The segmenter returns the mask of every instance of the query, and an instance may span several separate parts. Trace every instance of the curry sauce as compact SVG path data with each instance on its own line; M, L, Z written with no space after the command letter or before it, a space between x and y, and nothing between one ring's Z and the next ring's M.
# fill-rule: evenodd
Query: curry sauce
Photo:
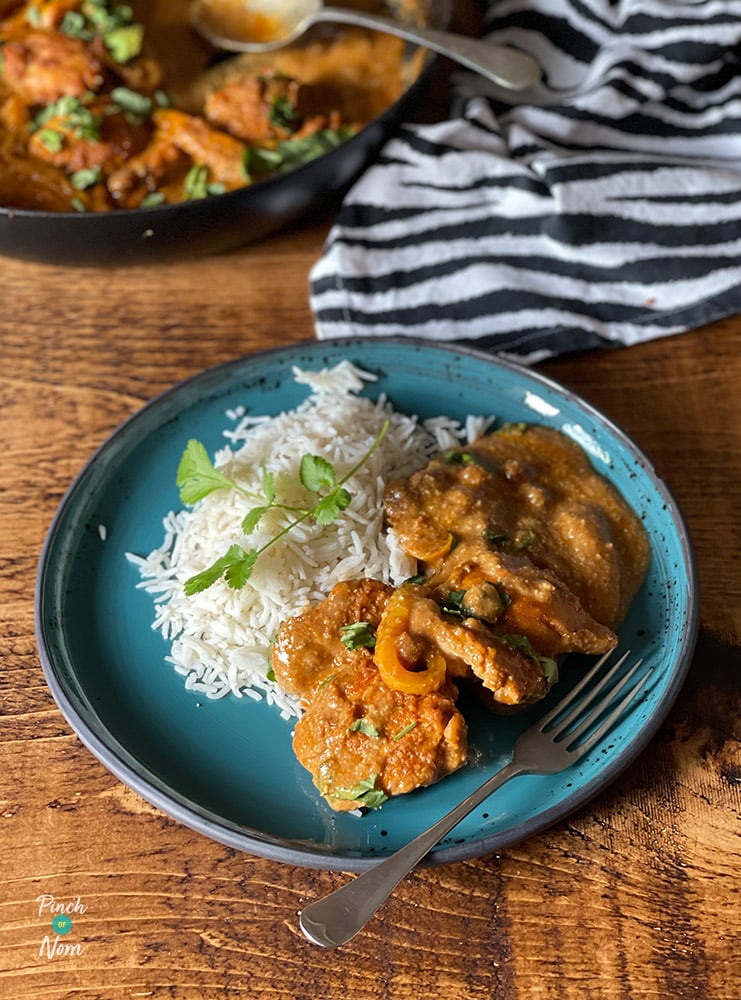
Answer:
M404 552L418 560L420 575L395 589L380 581L359 580L337 585L325 600L282 625L271 656L277 681L302 699L305 711L295 730L294 751L334 810L380 805L385 798L437 781L466 763L467 729L455 700L460 686L469 687L496 711L512 711L542 699L557 681L560 661L570 652L601 654L615 647L618 629L649 568L650 548L641 520L615 488L594 470L585 452L565 435L543 426L507 426L467 446L441 453L408 479L388 482L383 499L387 520Z

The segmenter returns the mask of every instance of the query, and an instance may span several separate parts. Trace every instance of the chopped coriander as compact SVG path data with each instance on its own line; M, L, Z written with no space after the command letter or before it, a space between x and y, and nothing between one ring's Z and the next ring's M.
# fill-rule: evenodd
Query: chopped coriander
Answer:
M354 721L350 727L350 731L355 732L359 732L369 737L375 738L379 738L379 732L375 726L370 721L365 718L359 718Z
M289 139L279 142L274 150L254 149L245 149L242 172L246 182L251 182L254 177L263 177L272 173L292 170L338 147L354 134L354 129L344 127L336 130L324 129L300 138Z
M505 634L497 633L497 638L506 643L526 657L539 663L550 688L558 679L558 665L552 658L541 656L537 654L527 636L516 634Z
M466 592L464 588L459 590L449 592L447 596L441 604L441 608L444 612L455 615L463 616L463 601Z
M274 97L268 112L268 119L274 125L290 130L294 130L301 118L285 94Z
M352 801L357 801L359 805L366 808L377 809L389 798L382 790L374 788L378 775L374 774L367 779L361 780L357 785L350 789L335 789L332 795L336 798Z
M151 112L152 108L152 99L127 87L121 86L112 89L111 94L111 98L120 109L131 114L137 118L142 119L146 118Z
M52 153L58 153L64 148L64 134L52 128L44 128L38 134L38 138L46 148Z
M224 193L226 187L221 183L215 183L209 182L209 172L208 167L200 164L194 164L190 169L187 174L184 181L184 193L187 200L199 200L209 196Z
M412 731L417 725L417 720L411 722L403 728L393 737L393 741L398 741Z
M503 548L510 540L509 536L505 533L489 529L487 529L482 532L482 539L489 545L495 548Z
M92 36L88 23L84 15L78 11L67 11L60 22L59 29L61 33L84 40L89 40Z
M165 195L160 192L151 192L144 197L140 203L140 207L154 207L163 204L165 201Z
M81 169L72 174L70 180L73 187L78 190L85 190L93 186L102 180L102 175L99 167Z
M103 34L103 40L114 61L120 64L124 64L141 54L144 34L144 28L143 24L136 23L113 28Z
M453 449L445 452L443 455L446 463L456 465L473 465L478 464L475 456L470 453Z
M341 636L341 642L345 645L347 649L353 651L362 648L375 649L376 637L373 627L367 622L357 622L352 624L341 626L340 630Z
M70 131L76 138L96 141L100 138L101 119L99 115L94 114L84 103L83 99L65 95L42 109L29 124L29 132L34 132L41 129L53 120L60 128Z
M520 551L531 546L535 540L535 535L528 529L522 529L516 533L513 544L514 551Z

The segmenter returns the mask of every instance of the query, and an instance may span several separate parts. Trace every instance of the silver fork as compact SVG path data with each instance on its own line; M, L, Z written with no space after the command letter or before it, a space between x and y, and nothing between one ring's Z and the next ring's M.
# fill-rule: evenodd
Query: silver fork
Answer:
M649 678L653 668L648 668L631 688L625 691L642 664L641 658L625 673L620 672L630 652L625 652L598 681L592 683L612 653L605 654L559 703L515 740L511 761L433 825L392 855L323 898L305 907L299 914L299 927L310 941L325 948L333 948L347 942L362 929L399 883L447 833L494 791L515 776L528 773L546 774L557 773L584 757L607 733L620 718ZM586 687L588 693L579 697Z

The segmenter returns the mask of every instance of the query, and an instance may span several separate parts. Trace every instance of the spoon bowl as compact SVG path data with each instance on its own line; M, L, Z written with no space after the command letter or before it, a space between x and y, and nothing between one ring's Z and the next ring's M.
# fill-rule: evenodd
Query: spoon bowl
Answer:
M250 52L271 51L288 45L300 38L313 25L324 22L341 23L390 33L442 55L480 74L498 85L509 89L520 90L533 85L541 76L540 67L531 57L515 49L443 30L415 26L387 17L344 7L324 6L322 0L192 0L190 14L193 27L215 47L232 52Z

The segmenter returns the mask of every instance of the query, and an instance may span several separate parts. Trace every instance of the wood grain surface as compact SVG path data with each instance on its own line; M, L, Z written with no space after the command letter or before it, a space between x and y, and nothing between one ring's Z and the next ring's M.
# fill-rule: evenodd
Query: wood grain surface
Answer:
M297 910L342 882L346 876L277 864L233 851L178 825L120 783L85 749L58 711L44 682L34 637L33 590L39 552L53 513L77 471L117 425L158 392L204 368L264 348L313 338L307 292L308 270L321 251L329 222L325 220L229 255L148 269L74 270L3 260L0 320L0 440L4 465L0 488L0 699L0 996L6 1000L122 1000L126 998L257 998L302 1000L575 998L735 1000L741 995L739 889L741 575L738 511L741 507L741 316L699 331L627 349L562 358L539 367L608 413L645 449L681 504L696 547L702 587L700 639L688 681L658 734L637 761L603 794L558 825L497 855L415 873L405 881L362 935L332 954L308 944L297 929ZM75 926L68 940L49 932L53 907L66 906Z

